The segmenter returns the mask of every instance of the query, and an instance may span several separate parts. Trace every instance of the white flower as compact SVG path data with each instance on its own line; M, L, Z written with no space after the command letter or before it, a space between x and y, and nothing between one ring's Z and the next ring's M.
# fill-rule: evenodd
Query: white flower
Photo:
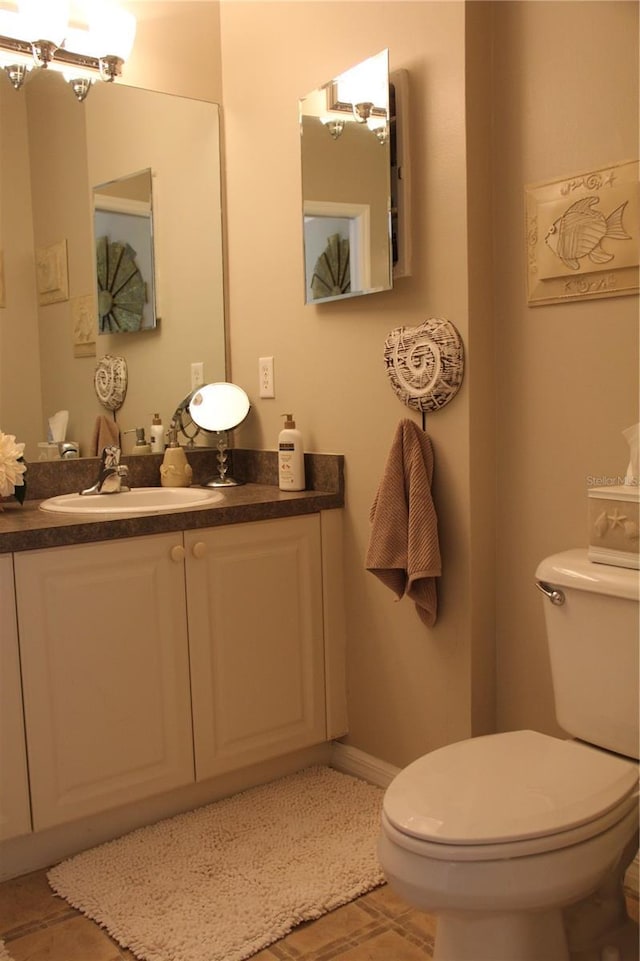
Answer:
M8 497L14 494L15 487L24 485L24 474L27 466L20 460L23 456L25 443L16 443L15 435L5 434L0 431L0 496Z

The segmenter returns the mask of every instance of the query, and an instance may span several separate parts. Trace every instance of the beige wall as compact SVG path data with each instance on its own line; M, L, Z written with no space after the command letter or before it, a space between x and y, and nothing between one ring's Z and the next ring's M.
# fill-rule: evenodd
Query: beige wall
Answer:
M226 144L227 241L231 376L251 394L254 411L237 434L240 445L274 448L284 409L294 411L308 450L344 452L346 459L345 541L351 743L397 765L443 743L492 728L494 675L497 679L497 727L555 730L541 604L532 584L536 562L551 551L586 543L586 476L618 473L627 463L620 431L638 420L638 302L636 296L553 307L526 307L522 185L638 156L637 3L613 2L344 2L224 2L219 22L216 3L131 3L141 23L126 83L222 101ZM320 306L303 306L297 99L326 79L388 46L392 69L405 67L410 77L413 273L388 293ZM368 513L396 425L408 412L390 390L381 355L388 330L440 315L451 319L462 333L468 358L464 385L451 406L427 419L436 454L435 497L440 518L443 571L439 622L431 632L422 626L409 602L394 603L390 593L363 568L369 533ZM257 357L275 355L276 400L257 399ZM173 46L178 35L213 54L198 57Z
M528 726L554 732L551 685L543 624L543 610L532 584L537 561L549 553L586 543L586 492L588 475L615 476L626 470L628 449L620 431L640 420L638 409L638 297L632 296L537 308L526 307L522 186L638 157L638 3L621 2L512 2L495 4L495 110L497 129L494 159L495 220L494 229L498 389L496 421L498 458L497 593L499 600L498 633L498 716L500 728ZM569 49L580 53L567 59Z
M417 324L429 316L445 316L457 325L467 345L470 369L474 350L469 337L465 112L465 9L463 3L222 3L221 23L227 174L230 335L232 375L254 398L253 414L239 433L239 444L274 449L283 411L293 411L308 450L344 452L346 460L347 506L345 513L350 742L392 763L404 763L424 751L481 729L492 722L492 685L480 676L478 716L472 725L471 693L474 650L487 649L492 661L493 626L486 617L472 628L469 601L471 586L471 507L474 466L470 458L470 400L474 389L485 390L485 384L469 376L452 405L428 419L436 457L436 491L444 569L440 593L441 617L431 632L421 624L410 602L395 603L390 592L363 568L369 533L369 512L396 426L405 415L417 419L393 394L383 366L383 344L388 331L397 326ZM298 98L351 65L389 46L391 69L407 68L410 75L410 112L414 275L400 282L394 291L327 305L303 306ZM276 400L257 400L258 356L274 354Z
M230 331L232 374L255 398L257 357L274 354L277 400L257 401L239 440L249 446L274 448L282 410L294 410L308 449L344 451L347 471L346 545L351 743L398 765L447 741L492 728L529 727L555 731L541 601L532 583L537 561L551 551L586 543L586 478L589 473L618 473L626 458L620 430L637 420L637 297L533 309L526 306L523 184L637 156L637 5L629 3L266 3L221 4L223 89L226 118ZM386 45L390 48L392 67L409 69L414 270L392 293L324 307L302 307L296 102L299 95ZM440 618L433 632L422 627L408 602L397 604L363 567L368 538L368 512L396 423L408 413L391 394L380 358L384 336L391 327L416 324L429 315L444 315L458 325L467 346L467 372L463 388L450 407L428 418L436 454L435 490L444 562ZM493 716L494 679L497 687L498 719Z

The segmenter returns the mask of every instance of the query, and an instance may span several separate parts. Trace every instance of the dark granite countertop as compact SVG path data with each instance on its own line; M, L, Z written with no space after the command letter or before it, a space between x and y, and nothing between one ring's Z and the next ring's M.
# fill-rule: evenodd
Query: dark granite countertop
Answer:
M343 459L341 455L305 455L308 489L301 492L284 492L279 490L273 474L275 452L234 451L234 476L244 482L241 486L219 489L220 498L212 505L178 512L119 516L105 515L88 517L77 515L52 513L40 510L39 504L46 497L78 490L77 475L69 469L74 462L56 465L45 464L41 478L35 464L29 467L28 493L40 495L21 504L14 500L4 501L0 519L0 554L158 533L196 529L311 513L344 506ZM197 473L216 473L199 453L188 456L194 467L194 479L201 480ZM145 468L157 467L150 456L129 459L136 462L136 475L141 469L140 461L147 461ZM151 480L137 476L131 486L158 486ZM86 461L75 461L76 470L90 474L95 465L86 466ZM55 484L55 467L63 468L64 480Z

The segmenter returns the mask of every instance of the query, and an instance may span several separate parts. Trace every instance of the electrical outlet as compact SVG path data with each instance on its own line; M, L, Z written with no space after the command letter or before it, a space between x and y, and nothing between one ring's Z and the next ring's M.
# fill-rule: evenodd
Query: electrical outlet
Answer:
M204 367L203 362L195 362L191 364L191 389L194 390L204 384Z
M262 398L275 398L274 370L273 356L259 358L259 396Z

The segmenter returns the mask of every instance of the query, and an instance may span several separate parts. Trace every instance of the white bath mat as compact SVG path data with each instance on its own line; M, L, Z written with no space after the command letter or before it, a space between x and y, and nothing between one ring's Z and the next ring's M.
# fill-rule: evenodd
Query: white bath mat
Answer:
M122 945L145 961L242 961L286 934L303 921L314 919L374 888L384 880L375 854L383 791L363 781L325 767L312 768L147 827L83 853L53 868L47 875L53 890L103 927Z

